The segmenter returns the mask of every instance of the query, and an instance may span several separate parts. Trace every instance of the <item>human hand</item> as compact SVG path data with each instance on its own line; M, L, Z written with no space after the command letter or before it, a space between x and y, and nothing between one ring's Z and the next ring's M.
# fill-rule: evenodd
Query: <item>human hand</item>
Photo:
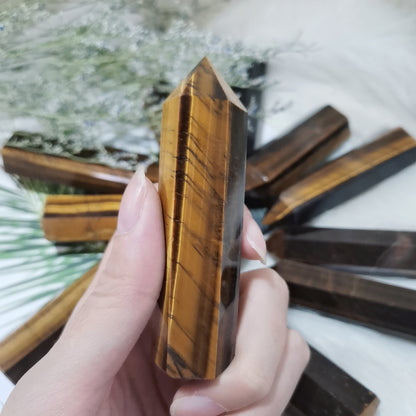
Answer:
M240 284L240 306L235 357L228 368L214 381L194 381L188 382L172 379L154 365L154 353L160 312L156 306L163 279L165 251L162 214L159 197L154 187L145 177L143 172L138 172L128 185L121 204L117 229L107 248L93 282L76 307L60 338L48 354L19 381L3 409L2 416L45 416L138 415L213 416L222 414L244 416L277 416L283 411L308 360L309 354L307 345L298 334L285 326L289 292L284 282L272 269L261 269L242 274ZM266 252L265 242L260 230L246 208L244 216L242 254L249 259L263 259Z

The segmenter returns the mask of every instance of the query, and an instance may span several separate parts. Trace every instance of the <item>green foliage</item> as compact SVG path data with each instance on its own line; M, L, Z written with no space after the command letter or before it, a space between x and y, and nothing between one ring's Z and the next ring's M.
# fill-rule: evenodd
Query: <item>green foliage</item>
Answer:
M44 194L17 185L13 187L0 186L0 314L2 318L0 322L0 333L7 333L10 329L14 328L33 314L40 306L59 294L66 287L88 270L100 259L103 245L67 245L57 246L45 239L41 228L40 219L44 198Z
M0 15L0 96L0 112L9 117L31 117L41 121L45 134L75 138L78 142L86 144L94 140L109 142L140 136L145 148L140 152L157 153L162 100L199 61L206 54L231 85L242 87L262 84L263 79L249 80L246 71L254 60L265 61L277 50L256 51L234 42L222 40L196 29L191 22L192 4L179 5L179 2L152 1L90 0L74 4L70 10L60 3L26 1L14 7L6 7Z

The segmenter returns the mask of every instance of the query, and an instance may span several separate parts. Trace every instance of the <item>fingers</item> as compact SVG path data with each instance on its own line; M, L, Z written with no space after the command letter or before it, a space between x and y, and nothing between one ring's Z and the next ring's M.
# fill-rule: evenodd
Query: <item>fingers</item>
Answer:
M230 416L274 416L281 415L286 407L309 360L310 356L310 351L308 346L299 333L293 330L288 330L287 341L279 366L276 377L268 395L262 400L242 410L230 413Z
M85 366L94 369L99 362L100 371L107 371L110 376L117 371L138 339L155 307L161 289L164 267L164 237L162 216L159 197L151 182L146 179L143 171L138 171L129 184L122 199L119 215L117 229L107 248L93 282L75 309L57 346L74 356Z
M214 382L206 382L190 383L180 389L176 395L171 410L173 416L186 416L196 414L200 416L214 416L243 409L260 403L270 395L275 385L279 366L284 369L283 359L287 341L286 315L288 304L288 289L283 280L273 271L269 269L260 269L241 275L240 313L235 358L227 369Z
M164 242L163 222L160 203L156 188L145 177L143 171L138 171L131 181L126 190L121 203L116 233L109 243L94 281L75 309L56 348L61 347L69 354L74 354L73 348L79 361L87 363L89 368L93 368L99 360L95 345L100 347L100 356L112 357L106 360L110 376L120 366L137 340L152 313L159 295L163 276L165 251ZM245 208L242 242L242 254L249 259L264 259L266 252L266 245L262 234L247 208Z
M248 208L244 206L243 228L242 235L242 256L250 260L259 260L265 265L267 251L265 242L264 237L259 227L253 218Z
M263 398L268 392L274 380L278 365L286 342L287 324L288 290L284 281L273 271L269 269L264 269L256 272L251 272L242 276L241 283L240 303L241 311L239 323L235 358L229 368L231 374L228 374L229 384L234 383L238 380L238 385L234 397L225 397L221 401L229 411L246 406Z

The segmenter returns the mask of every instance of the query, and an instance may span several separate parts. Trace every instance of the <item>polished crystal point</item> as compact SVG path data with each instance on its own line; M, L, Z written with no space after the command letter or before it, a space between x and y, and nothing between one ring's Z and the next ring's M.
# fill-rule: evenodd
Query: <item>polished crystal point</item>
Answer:
M244 193L247 112L235 94L205 57L164 102L163 111L160 156L159 189L163 209L166 241L166 268L161 330L156 361L171 377L190 379L213 379L227 367L233 357L238 303L238 285Z

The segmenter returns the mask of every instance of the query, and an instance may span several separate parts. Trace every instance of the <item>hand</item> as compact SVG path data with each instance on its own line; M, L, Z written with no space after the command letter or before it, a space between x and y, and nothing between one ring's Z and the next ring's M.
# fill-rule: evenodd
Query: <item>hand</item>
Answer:
M127 416L170 415L181 416L213 416L223 414L246 416L277 416L283 411L308 360L309 354L306 344L297 333L286 328L288 290L283 280L271 269L262 269L242 274L241 279L239 322L235 358L227 369L214 381L185 382L172 379L155 366L154 358L159 312L157 302L163 280L165 251L162 215L159 197L154 187L145 177L143 172L138 172L128 185L121 204L117 229L107 248L93 282L76 307L60 338L48 354L19 381L4 408L1 416L73 416L112 415ZM264 259L266 251L265 243L260 230L246 208L244 218L242 252L247 259Z

